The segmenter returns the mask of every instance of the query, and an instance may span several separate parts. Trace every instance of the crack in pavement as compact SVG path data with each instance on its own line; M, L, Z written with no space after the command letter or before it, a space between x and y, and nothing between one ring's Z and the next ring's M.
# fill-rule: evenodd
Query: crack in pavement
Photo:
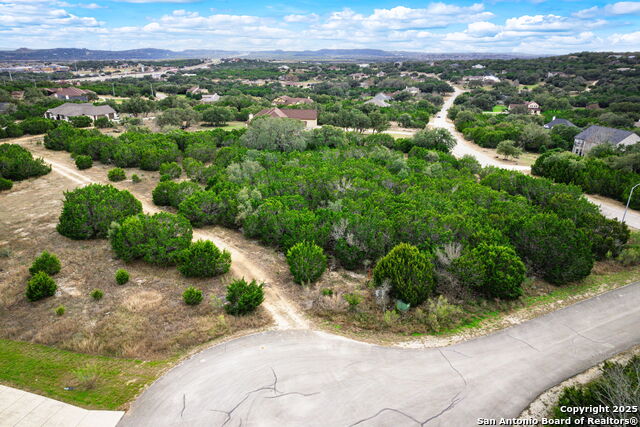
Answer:
M289 395L298 395L307 397L319 394L321 392L305 393L295 391L289 392L283 392L277 389L278 377L274 369L270 368L274 378L271 384L257 388L246 393L245 396L228 411L213 409L209 409L209 411L223 413L227 415L226 420L220 425L223 427L233 419L234 412L245 402L246 402L251 395L260 391L269 390L273 391L274 396L266 396L265 399L273 399ZM240 425L242 425L242 417L240 420Z
M387 407L380 410L375 414L369 417L360 420L348 426L351 427L358 425L371 420L379 416L385 412L393 412L401 415L411 420L422 427L433 420L438 418L455 407L459 403L465 398L458 398L460 392L452 397L451 401L448 406L435 415L428 418L424 421L421 421L410 415L400 410L395 408L391 408Z
M184 417L183 416L183 414L186 408L186 394L183 393L183 404L182 409L180 413L180 418Z
M526 341L522 339L518 338L507 333L506 335L511 338L518 341L523 343L528 346L534 350L538 352L540 352L541 351Z
M581 337L594 343L603 345L608 346L610 346L610 344L605 342L593 339L585 335L571 327L567 325L563 325L567 328L573 332L577 335Z
M451 368L455 371L462 380L464 382L465 388L468 384L467 381L460 371L454 367L454 366L447 356L446 356L442 350L443 349L438 348L438 350L443 357L447 362Z

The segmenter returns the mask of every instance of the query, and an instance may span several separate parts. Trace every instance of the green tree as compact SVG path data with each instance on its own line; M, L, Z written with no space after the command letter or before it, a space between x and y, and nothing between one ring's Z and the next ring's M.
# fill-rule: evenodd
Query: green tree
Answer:
M261 150L292 151L296 150L303 151L306 147L306 140L303 133L304 125L301 121L292 119L265 117L260 117L252 121L246 133L241 137L240 141L245 147Z
M429 256L422 252L416 247L405 243L401 243L393 248L388 254L379 260L373 271L373 279L376 286L381 286L385 281L389 281L393 296L413 306L417 306L429 297L435 289L435 277L434 266Z
M290 270L295 282L305 286L318 280L326 269L327 264L327 260L322 248L311 242L304 241L293 246L286 252L286 257Z
M516 146L514 141L510 140L506 140L499 142L496 148L497 154L501 155L506 159L509 157L518 158L522 154L522 150Z
M235 315L243 315L253 311L263 302L264 298L263 284L258 285L256 281L254 280L248 283L243 279L236 279L227 287L225 311L230 314Z
M26 296L29 301L36 301L54 295L57 288L55 281L44 271L39 271L28 281L26 291Z
M448 153L452 150L456 143L455 139L448 130L441 128L435 128L433 129L426 129L418 131L412 138L413 145L429 149L441 151Z
M214 126L224 126L228 121L233 120L234 116L232 112L226 107L213 106L204 110L202 113L202 120Z
M200 240L193 243L178 255L178 269L185 277L213 277L228 272L231 265L231 255L227 250L221 251L210 241L204 241Z

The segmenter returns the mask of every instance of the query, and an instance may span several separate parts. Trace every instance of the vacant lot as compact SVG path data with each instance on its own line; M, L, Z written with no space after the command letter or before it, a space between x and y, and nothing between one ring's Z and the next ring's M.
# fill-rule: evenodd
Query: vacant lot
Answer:
M33 342L84 353L146 359L166 358L213 339L242 330L264 327L270 321L262 309L252 316L234 317L223 313L222 304L229 275L214 279L185 279L173 268L162 268L139 262L126 264L114 258L107 240L74 241L59 235L55 229L61 208L63 191L73 189L77 184L58 174L53 173L40 178L16 183L14 189L0 194L0 322L3 326L0 337L13 340ZM32 261L44 249L59 255L62 265L62 271L55 276L59 289L54 297L31 303L24 296L25 286L29 276L28 269ZM187 286L197 286L205 291L205 299L201 305L194 307L185 306L180 295ZM148 194L157 180L157 174L139 172L143 180L139 188ZM130 282L122 286L116 284L113 273L120 268L126 268L131 274ZM104 298L95 302L88 294L96 288L104 291ZM63 316L57 316L53 310L62 305L66 310ZM106 168L94 168L91 173L104 176ZM69 160L68 153L60 153Z

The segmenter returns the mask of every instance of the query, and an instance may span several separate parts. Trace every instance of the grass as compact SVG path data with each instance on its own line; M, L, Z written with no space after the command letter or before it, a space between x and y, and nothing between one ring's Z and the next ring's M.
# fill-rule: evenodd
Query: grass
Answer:
M148 362L138 360L113 358L76 353L36 344L0 339L0 383L86 408L93 409L124 409L126 404L130 401L148 384L155 380L172 361L168 360ZM89 382L87 378L87 372L91 373ZM65 390L66 386L74 389Z
M238 129L246 128L246 123L244 122L237 122L231 121L233 122L229 122L226 126L220 128L227 131L231 130Z
M493 107L492 112L496 113L500 113L506 111L508 108L504 105L497 105Z

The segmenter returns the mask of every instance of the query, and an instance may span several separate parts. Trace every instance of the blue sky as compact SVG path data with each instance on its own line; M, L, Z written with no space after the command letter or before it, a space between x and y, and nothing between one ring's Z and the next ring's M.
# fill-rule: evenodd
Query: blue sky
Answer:
M640 1L505 0L429 2L413 0L322 0L259 1L125 0L0 0L0 48L33 48L76 47L117 50L147 47L175 49L269 50L273 49L294 50L330 48L372 48L432 52L472 52L561 53L589 50L640 51Z

